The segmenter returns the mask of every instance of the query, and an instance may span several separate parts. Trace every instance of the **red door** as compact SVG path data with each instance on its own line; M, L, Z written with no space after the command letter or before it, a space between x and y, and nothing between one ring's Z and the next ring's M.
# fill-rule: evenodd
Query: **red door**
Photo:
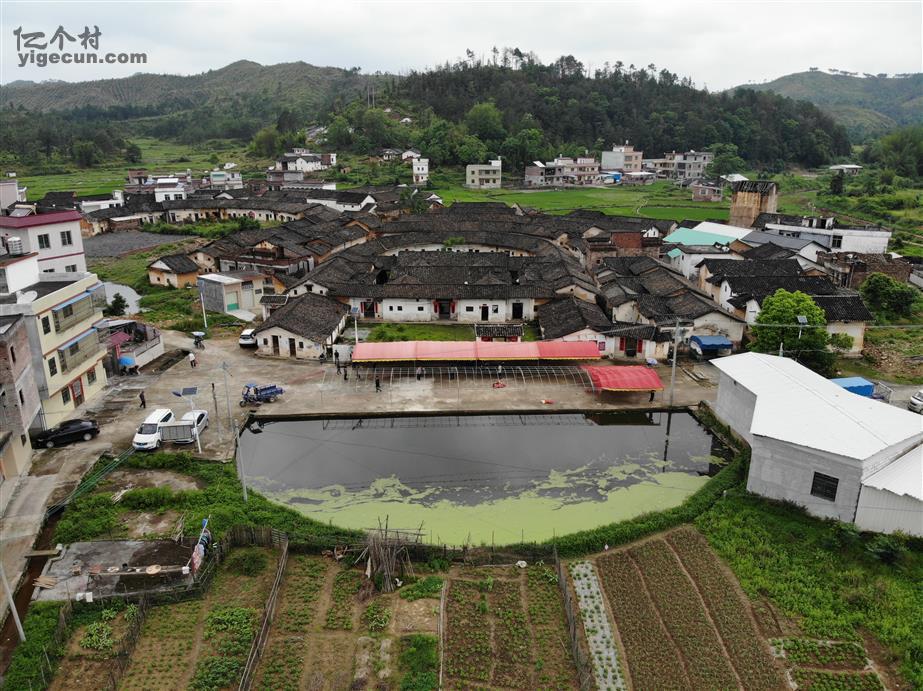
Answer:
M81 379L78 378L70 384L72 398L75 408L81 405L84 401L82 385Z

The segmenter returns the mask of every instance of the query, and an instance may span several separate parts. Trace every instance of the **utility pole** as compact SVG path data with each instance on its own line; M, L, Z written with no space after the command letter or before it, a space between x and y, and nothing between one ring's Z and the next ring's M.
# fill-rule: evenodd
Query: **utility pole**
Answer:
M216 392L216 387L214 382L212 382L211 387L213 399L214 413L218 428L219 441L219 445L223 445L223 440L222 427L220 415L218 410L218 406Z
M245 502L248 502L248 495L246 475L244 467L244 458L240 451L240 429L231 429L234 435L235 451L235 457L243 491L243 497Z
M677 317L674 330L673 349L673 353L671 369L671 377L669 403L669 407L672 409L674 402L674 394L676 370L678 348L680 337L680 321Z
M207 333L208 328L206 310L204 303L204 298L202 290L200 286L199 291L200 303L203 319L204 328Z
M0 559L0 579L6 593L9 605L10 612L14 622L21 642L25 642L26 638L24 632L15 604L12 592L4 571L2 563L2 559Z
M357 345L359 344L358 325L357 315L355 314L353 315L354 319L354 332L355 344Z
M231 411L228 380L228 373L229 367L225 361L222 361L221 368L224 374L224 378L226 398L227 413L229 430L234 431L233 423L231 415Z

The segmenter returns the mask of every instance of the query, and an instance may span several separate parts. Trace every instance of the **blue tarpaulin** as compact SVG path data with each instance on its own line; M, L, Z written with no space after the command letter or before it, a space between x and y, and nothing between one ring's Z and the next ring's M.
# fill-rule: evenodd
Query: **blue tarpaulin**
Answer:
M722 336L700 336L696 335L691 337L690 342L698 344L701 351L725 350L733 348L730 340Z
M875 387L874 383L867 380L861 377L844 377L831 379L832 382L851 392L862 396L869 397L873 395Z

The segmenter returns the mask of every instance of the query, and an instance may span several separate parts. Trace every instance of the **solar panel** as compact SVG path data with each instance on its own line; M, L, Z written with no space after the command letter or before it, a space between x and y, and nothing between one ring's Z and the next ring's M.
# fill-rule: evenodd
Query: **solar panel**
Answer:
M197 387L184 387L181 392L181 396L193 396L197 394Z

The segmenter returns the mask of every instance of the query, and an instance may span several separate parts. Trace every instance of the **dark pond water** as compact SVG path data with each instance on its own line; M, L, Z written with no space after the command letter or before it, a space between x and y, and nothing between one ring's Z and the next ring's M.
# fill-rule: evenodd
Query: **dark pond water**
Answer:
M432 542L505 544L525 540L539 540L677 505L719 469L726 450L689 413L644 413L589 415L571 414L462 416L353 419L269 422L241 436L241 457L250 483L257 489L313 518L352 528L371 528L387 517L392 527L417 528L421 525Z

